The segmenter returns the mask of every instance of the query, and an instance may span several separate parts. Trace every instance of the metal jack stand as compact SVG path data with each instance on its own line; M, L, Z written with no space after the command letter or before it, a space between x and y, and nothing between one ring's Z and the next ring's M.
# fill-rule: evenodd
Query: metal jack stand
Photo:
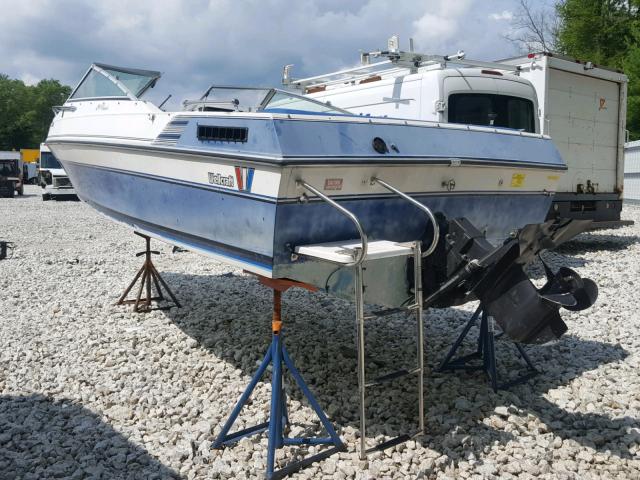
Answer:
M116 305L133 304L133 311L137 313L140 312L147 312L151 310L151 302L165 300L161 286L165 289L167 293L171 298L176 307L181 307L181 305L169 287L154 266L151 259L151 254L159 254L159 252L150 250L150 237L137 232L133 232L137 235L145 239L146 245L145 251L135 253L137 257L145 255L145 261L133 280L129 285L116 303ZM141 282L135 299L125 299L131 290L141 277ZM157 295L152 297L152 281L153 281ZM171 308L171 304L161 307L155 309L162 310ZM146 298L141 298L144 289L146 292Z
M525 382L537 375L539 372L534 366L523 348L520 344L515 343L516 348L528 367L528 372L513 380L500 384L496 368L495 347L494 339L500 337L502 333L494 334L494 319L485 313L481 304L476 310L438 368L439 372L450 370L464 370L469 371L484 370L490 381L492 389L496 392L500 389L506 389ZM472 326L476 324L477 320L481 313L480 333L476 352L452 360L456 352L469 332ZM467 362L478 358L482 363L478 365L468 365Z
M261 277L259 281L273 289L272 342L260 366L234 408L227 421L211 447L219 450L246 437L268 430L268 445L266 479L282 478L332 454L346 449L335 430L293 363L284 345L283 338L281 312L281 293L293 286L309 287L302 283L285 280L274 280ZM329 436L310 438L290 438L285 436L283 432L288 422L285 392L283 388L284 367L286 367L315 412ZM272 380L271 407L269 421L229 434L229 432L241 411L251 395L255 387L269 365L273 365ZM275 470L275 450L289 445L333 445L329 449L301 460L287 465L279 470Z

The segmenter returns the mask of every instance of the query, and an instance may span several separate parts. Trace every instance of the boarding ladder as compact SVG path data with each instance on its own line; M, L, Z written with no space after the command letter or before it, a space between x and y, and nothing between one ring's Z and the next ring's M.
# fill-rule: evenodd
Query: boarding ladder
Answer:
M424 330L422 318L423 308L423 297L421 267L423 258L429 255L435 250L439 237L439 229L436 219L429 208L379 178L371 178L371 184L381 186L411 203L426 214L433 227L434 234L432 242L428 249L423 253L420 240L406 243L398 243L386 240L369 241L360 221L353 213L346 209L311 185L303 181L297 181L297 186L316 195L350 219L359 233L360 239L356 240L299 246L294 249L295 254L317 260L354 268L354 298L356 306L357 341L357 360L359 395L360 440L359 451L360 458L364 460L369 452L389 448L424 433ZM365 400L367 390L408 375L416 375L418 382L418 428L415 432L404 434L368 449L366 443L366 417ZM417 325L416 367L403 368L370 380L366 379L365 358L365 321L402 312L414 313ZM400 256L413 257L414 265L414 299L410 305L398 308L391 308L365 314L364 305L364 292L363 263Z

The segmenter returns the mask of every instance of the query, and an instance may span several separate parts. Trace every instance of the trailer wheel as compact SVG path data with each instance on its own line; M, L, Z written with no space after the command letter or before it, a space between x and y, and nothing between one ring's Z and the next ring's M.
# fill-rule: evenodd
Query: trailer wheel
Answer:
M43 194L42 196L42 200L45 201L51 200L50 199L50 194Z

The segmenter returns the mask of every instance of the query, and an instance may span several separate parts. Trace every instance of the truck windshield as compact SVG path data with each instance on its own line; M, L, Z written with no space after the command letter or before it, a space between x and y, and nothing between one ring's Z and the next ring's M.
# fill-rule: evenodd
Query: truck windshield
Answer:
M453 94L449 96L448 105L448 122L452 123L509 128L531 133L535 133L535 125L532 101L524 98L503 95L475 93L466 93L462 94Z
M18 168L16 160L0 160L0 176L7 177L12 177L18 175Z
M42 169L63 168L59 162L54 155L50 152L41 152L40 161L40 168Z

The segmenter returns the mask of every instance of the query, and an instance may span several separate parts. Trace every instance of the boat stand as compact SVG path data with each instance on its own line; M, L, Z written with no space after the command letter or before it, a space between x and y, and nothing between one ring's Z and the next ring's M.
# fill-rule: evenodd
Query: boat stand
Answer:
M260 277L260 281L273 289L272 341L262 362L246 389L240 398L212 446L215 449L221 449L246 437L268 430L268 442L266 478L270 480L282 478L309 465L346 449L335 430L293 363L284 344L281 313L281 293L294 285L310 289L306 284L287 280L277 280ZM285 366L315 412L329 437L315 437L293 438L285 436L284 431L289 421L286 406L286 394L283 387L283 376ZM271 404L269 421L229 434L231 428L269 365L272 365L272 383ZM291 463L275 471L275 450L290 445L331 445L331 448L296 462Z
M166 300L163 293L162 286L171 299L176 306L181 308L181 305L169 287L156 269L151 259L152 254L159 254L159 251L152 251L150 247L150 237L137 232L133 232L137 235L145 239L146 246L145 251L136 253L137 257L144 255L145 259L143 265L137 273L133 280L129 285L116 303L116 305L133 304L133 311L137 313L142 312L147 312L152 310L151 305L152 301L161 301ZM134 299L126 299L127 295L141 278L140 286ZM172 304L154 308L157 310L165 310L171 308ZM152 297L152 281L158 294ZM146 297L142 298L143 289L146 293Z
M489 380L493 391L497 393L500 389L504 390L527 381L536 376L539 372L534 366L524 349L519 343L515 343L516 348L527 366L527 372L513 380L500 384L496 367L495 346L495 339L502 336L502 332L495 334L495 322L493 318L485 313L481 304L470 319L438 368L438 372L457 370L473 371L484 370ZM476 352L453 359L454 356L471 329L476 323L481 314L480 329ZM480 359L480 364L470 366L467 362Z

